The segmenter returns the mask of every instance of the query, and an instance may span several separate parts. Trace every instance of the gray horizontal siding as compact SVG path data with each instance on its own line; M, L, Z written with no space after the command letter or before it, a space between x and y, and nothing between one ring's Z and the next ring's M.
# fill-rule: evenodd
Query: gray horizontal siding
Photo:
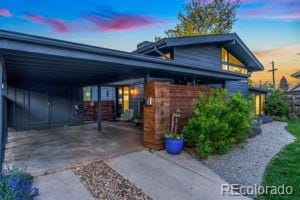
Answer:
M134 87L136 91L138 91L139 92L135 95L130 95L129 106L129 108L134 110L134 115L138 115L142 113L142 109L144 94L144 90L143 85L138 85L134 86L131 87Z
M204 67L207 67L215 69L221 69L221 50L218 46L212 45L208 45L210 46L193 46L179 47L175 47L174 54L174 60L178 61L182 61L186 63L189 63L197 65Z
M238 92L242 93L245 97L248 97L249 93L248 84L248 80L246 79L241 79L243 80L235 81L226 81L225 83L225 87L229 92L234 93Z

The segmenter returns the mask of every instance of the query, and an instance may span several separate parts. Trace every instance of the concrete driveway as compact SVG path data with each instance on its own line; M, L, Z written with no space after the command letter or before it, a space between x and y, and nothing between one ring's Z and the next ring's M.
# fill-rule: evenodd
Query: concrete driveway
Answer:
M109 158L144 149L142 145L142 132L130 123L120 122L102 122L102 132L97 132L97 124L89 124L81 126L77 126L51 129L45 130L38 130L19 132L13 132L9 133L5 151L5 159L4 166L12 166L18 168L25 168L34 175L40 175L65 169L85 163Z
M170 155L163 151L152 153L148 151L141 151L128 154L108 160L106 163L120 174L138 187L142 189L147 195L156 200L167 200L171 199L176 200L195 200L199 199L203 200L244 199L250 199L243 196L231 196L227 195L225 196L221 195L221 184L226 184L226 182L216 174L202 164L197 160L185 153L175 156Z

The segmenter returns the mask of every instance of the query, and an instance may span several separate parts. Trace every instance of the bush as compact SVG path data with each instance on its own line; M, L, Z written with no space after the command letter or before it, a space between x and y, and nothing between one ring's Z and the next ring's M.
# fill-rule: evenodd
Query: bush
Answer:
M251 102L244 99L243 95L239 93L230 94L225 90L213 90L210 96L201 95L197 102L196 101L195 109L192 116L183 130L184 137L188 146L195 146L198 154L203 157L213 154L219 154L225 152L235 144L245 141L247 138L247 132L250 126L251 117L250 113L251 109Z
M267 115L271 116L280 117L288 117L289 115L289 106L287 100L287 98L285 94L282 90L278 89L270 89L266 97L265 107L265 111Z
M33 177L29 174L21 170L17 170L13 170L5 171L1 173L0 178L0 199L11 200L33 200L39 194L38 189L33 187Z

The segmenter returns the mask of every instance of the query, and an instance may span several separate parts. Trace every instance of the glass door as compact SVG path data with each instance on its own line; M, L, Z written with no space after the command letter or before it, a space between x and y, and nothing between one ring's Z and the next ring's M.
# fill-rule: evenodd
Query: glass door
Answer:
M123 112L128 111L129 109L129 88L128 86L124 86L123 89Z
M118 96L117 100L118 106L118 116L119 116L125 112L127 110L129 110L129 86L122 86L118 88Z

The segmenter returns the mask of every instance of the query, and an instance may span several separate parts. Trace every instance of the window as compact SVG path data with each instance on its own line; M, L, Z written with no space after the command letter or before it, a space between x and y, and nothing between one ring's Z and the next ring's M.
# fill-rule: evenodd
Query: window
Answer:
M171 53L164 53L164 54L160 56L160 58L165 59L171 59Z
M248 70L244 67L246 66L235 57L231 54L225 49L223 48L221 48L221 53L222 65L222 69L224 70L231 71L236 73L247 74L248 72Z
M84 87L83 90L83 95L84 101L91 101L91 87L90 86L88 87Z
M228 56L227 49L226 51L223 47L221 50L222 54L222 61L227 62L228 62Z
M254 94L255 96L254 100L255 108L255 115L262 115L264 114L265 104L265 94Z

